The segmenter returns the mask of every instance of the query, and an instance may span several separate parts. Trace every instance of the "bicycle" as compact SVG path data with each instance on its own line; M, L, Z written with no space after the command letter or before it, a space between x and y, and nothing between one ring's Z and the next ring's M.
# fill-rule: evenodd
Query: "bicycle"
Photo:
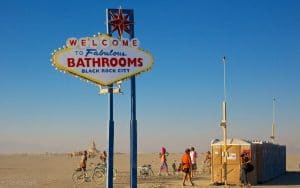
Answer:
M93 169L88 169L84 172L80 169L82 168L79 168L75 169L75 170L72 175L72 179L73 183L77 184L81 184L85 182L91 182L93 180L96 184L96 182L95 179L96 181L95 175L97 175L97 179L104 179L105 175L101 172L97 172L97 174L95 174L95 170Z
M96 167L95 167L93 171L93 175L92 177L93 181L97 184L99 184L103 183L106 178L105 178L107 173L107 169L106 164L102 163L98 163ZM115 180L117 176L117 170L115 169L113 169L113 180Z
M176 164L177 162L178 161L174 160L171 166L172 168L171 174L169 175L178 176L179 176L181 171L181 168L182 164L180 163L178 164L178 168Z
M198 172L199 175L210 175L211 173L211 164L206 162L207 163L203 162L200 167L199 171Z
M152 169L152 165L150 164L146 164L148 165L143 165L138 167L139 176L142 176L144 178L152 176L154 176L153 170Z

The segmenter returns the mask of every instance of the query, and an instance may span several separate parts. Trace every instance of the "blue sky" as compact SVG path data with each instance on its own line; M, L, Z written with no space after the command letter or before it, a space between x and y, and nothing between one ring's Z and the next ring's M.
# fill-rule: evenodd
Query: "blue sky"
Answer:
M211 138L222 138L222 131L219 125L221 118L221 103L223 99L223 67L221 60L223 56L227 56L227 79L228 129L229 137L250 139L255 138L267 140L271 133L272 115L272 96L276 97L276 135L280 144L286 144L289 152L299 152L298 138L300 117L299 61L300 57L300 2L295 0L281 1L274 0L252 1L169 1L110 1L106 0L68 1L19 1L13 0L1 2L0 11L0 63L1 67L0 82L0 153L23 152L59 152L80 150L90 145L93 138L101 151L106 148L106 140L108 112L108 96L99 96L97 87L56 71L50 64L51 52L65 44L66 39L70 37L80 38L106 32L105 17L105 9L118 7L134 9L135 17L135 35L140 41L141 47L151 53L155 60L152 70L137 77L137 96L138 148L139 152L158 151L162 145L172 152L183 151L185 147L194 146L200 151L208 150ZM130 92L130 84L127 80L122 86L124 94L114 96L115 138L115 151L129 152Z

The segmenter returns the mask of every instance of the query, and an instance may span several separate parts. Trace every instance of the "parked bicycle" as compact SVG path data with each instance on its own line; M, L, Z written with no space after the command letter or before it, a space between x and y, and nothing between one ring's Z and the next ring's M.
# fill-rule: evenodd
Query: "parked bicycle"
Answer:
M211 173L211 167L210 163L205 162L201 162L203 163L201 164L199 169L198 172L199 175L210 175Z
M153 169L152 171L152 166L151 164L148 164L140 166L138 168L139 177L140 176L144 178L152 176L154 176Z
M177 168L176 162L177 164L177 162L178 161L174 160L171 166L172 168L171 175L176 176L178 176L180 174L181 170L181 165L183 164L179 163Z
M105 163L98 163L96 167L94 169L93 181L97 184L100 184L105 181L107 172L107 167ZM117 170L115 169L113 169L113 180L115 180L117 176ZM101 175L105 174L104 175L104 176Z
M96 183L100 181L97 180L102 179L100 180L105 179L105 175L101 172L102 173L98 172L95 175L95 170L93 169L87 169L84 173L79 167L77 170L76 168L72 175L72 179L73 183L77 184L81 184L85 182L91 182L92 180Z
M72 175L72 179L75 184L81 184L84 182L90 182L92 181L97 184L101 184L105 181L106 177L106 165L100 163L96 165L96 166L86 170L86 172L84 172L79 168L78 168L74 171ZM115 168L113 171L113 179L115 180L117 175L117 171Z

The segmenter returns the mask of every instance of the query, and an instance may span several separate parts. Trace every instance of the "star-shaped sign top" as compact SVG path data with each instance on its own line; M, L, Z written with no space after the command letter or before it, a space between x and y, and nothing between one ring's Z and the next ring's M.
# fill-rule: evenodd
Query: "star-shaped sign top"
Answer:
M126 14L123 14L122 10L123 9L119 8L117 13L116 15L113 11L109 10L109 15L110 13L111 18L112 19L108 20L108 24L112 26L111 34L117 30L118 32L119 38L121 38L123 34L124 31L130 34L132 33L131 28L130 26L134 24L133 22L129 20L130 15L131 17L130 13Z

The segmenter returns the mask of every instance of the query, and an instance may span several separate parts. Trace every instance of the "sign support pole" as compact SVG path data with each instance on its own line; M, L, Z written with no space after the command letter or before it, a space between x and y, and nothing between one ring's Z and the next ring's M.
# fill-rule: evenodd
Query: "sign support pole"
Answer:
M130 188L137 188L137 129L136 110L136 81L135 76L132 76L131 79L131 111L130 130ZM133 39L134 37L134 25L130 26L132 27L130 35L130 39ZM131 10L132 12L130 18L129 18L132 23L134 23L134 17L133 10Z
M130 175L131 179L130 180L130 188L137 188L137 129L136 110L136 86L135 77L134 75L131 79L131 112L130 131Z
M113 84L112 84L108 86L108 93L109 91L108 98L109 111L108 130L107 128L108 134L107 132L108 138L108 143L107 147L108 151L108 158L106 176L106 188L113 188L113 171L114 165L113 167L114 153L114 129L113 110ZM107 33L110 37L112 35L111 33L111 29L108 22L108 14L109 16L108 9L106 10L107 20Z
M130 78L131 82L131 109L130 132L130 188L137 188L137 131L136 108L136 84L135 75ZM131 40L134 38L134 14L133 10L129 9L125 9L121 10L121 9L110 9L110 11L118 12L118 16L113 16L111 12L107 9L107 33L111 36L113 31L118 30L120 40L122 37L123 27L125 27L125 31L129 34ZM112 174L113 165L113 161L110 160L111 166L107 166ZM126 22L120 18L123 13L127 14L126 18ZM112 89L108 92L110 93L110 105L112 105ZM109 126L113 131L113 120L110 120ZM108 147L113 147L113 141L114 140L109 140L112 144ZM113 24L112 23L116 25L114 25L114 29L111 28L109 24ZM108 174L107 182L112 180ZM109 21L112 16L114 21L110 21ZM113 133L109 133L110 136L114 134ZM107 187L110 188L109 184L107 184ZM112 106L110 108L112 113Z
M108 146L107 144L108 154L107 170L106 183L106 188L113 188L113 168L114 150L114 129L113 110L113 85L109 85L108 103L109 107L109 111L108 130Z

